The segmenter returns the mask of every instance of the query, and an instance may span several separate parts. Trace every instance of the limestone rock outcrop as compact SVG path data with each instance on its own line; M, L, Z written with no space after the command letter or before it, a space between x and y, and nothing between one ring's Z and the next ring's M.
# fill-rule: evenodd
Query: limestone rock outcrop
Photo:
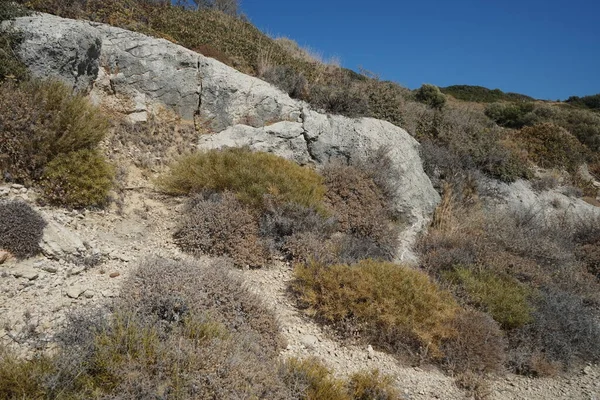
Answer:
M55 77L90 95L93 100L116 111L126 114L134 121L144 121L149 113L159 107L166 107L188 120L195 119L210 127L213 134L200 136L199 147L205 149L233 146L248 146L254 149L271 152L303 164L322 165L334 159L348 160L373 154L382 147L387 149L397 174L399 188L396 208L408 225L403 235L404 253L408 251L415 236L426 224L440 198L424 172L419 154L419 144L404 130L387 122L369 118L351 118L323 114L311 109L308 104L293 99L275 87L261 80L241 73L217 61L165 40L98 23L67 19L45 14L37 14L12 21L12 27L24 35L19 54L35 76Z

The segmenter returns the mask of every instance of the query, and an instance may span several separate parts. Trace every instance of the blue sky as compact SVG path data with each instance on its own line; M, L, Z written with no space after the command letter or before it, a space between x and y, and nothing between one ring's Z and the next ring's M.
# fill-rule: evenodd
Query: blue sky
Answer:
M306 0L297 2L288 0L240 0L242 10L255 25L272 36L286 36L329 57L339 57L342 66L356 70L361 67L378 74L381 79L395 81L412 89L424 83L446 86L457 84L481 85L493 89L522 93L541 99L565 99L570 96L600 93L600 0L420 0L406 1Z

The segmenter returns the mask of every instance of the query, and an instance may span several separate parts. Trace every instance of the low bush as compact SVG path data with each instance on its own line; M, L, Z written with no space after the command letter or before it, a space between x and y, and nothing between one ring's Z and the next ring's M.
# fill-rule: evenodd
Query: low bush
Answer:
M487 270L475 271L462 267L457 267L454 272L450 274L451 279L457 279L465 290L470 301L487 312L499 323L506 329L512 329L522 326L531 321L531 314L532 310L528 303L529 291L514 279L506 275L499 275Z
M521 373L532 374L540 374L554 363L565 369L583 362L597 362L600 358L600 348L596 345L600 340L600 328L597 322L597 315L579 297L559 290L546 288L542 291L541 295L536 299L532 322L510 335L512 351L510 361L514 368Z
M77 151L94 149L106 134L108 127L106 118L82 96L73 94L71 89L58 81L42 82L33 81L18 85L4 84L0 86L0 159L0 169L14 181L22 183L30 183L38 181L41 177L47 164L59 155Z
M34 399L45 398L46 391L43 382L47 375L56 372L51 361L44 357L35 358L29 361L25 362L19 359L6 348L0 345L0 398L9 400L26 399Z
M350 395L353 400L399 400L402 398L397 390L393 385L393 378L390 376L383 375L377 370L354 373L349 379L349 383L348 383Z
M293 98L302 99L307 96L307 82L303 75L297 72L290 67L280 65L272 66L263 71L262 72L259 77L264 80L276 86Z
M577 138L561 127L547 123L524 128L517 133L515 137L527 152L530 159L539 166L545 168L564 168L571 172L575 172L580 165L584 162L587 149L581 144Z
M170 171L159 180L159 185L166 193L178 195L194 193L207 190L216 192L229 191L234 192L240 201L258 209L264 208L264 195L271 195L281 202L291 202L310 207L319 207L324 196L325 188L322 183L322 179L317 173L306 167L301 167L295 163L269 153L254 152L240 147L196 153L182 157L172 166Z
M302 359L290 358L281 363L280 374L288 387L293 388L294 398L306 400L323 400L327 399L336 400L349 400L351 399L345 390L344 382L333 377L331 371L315 358Z
M380 188L367 174L357 167L338 164L332 164L325 167L322 172L327 189L326 200L338 222L340 231L373 244L379 249L378 253L382 255L382 259L389 260L394 258L398 245L399 230L397 225L391 222L390 211L393 207Z
M317 83L309 86L309 92L307 100L314 106L323 110L328 113L343 115L354 118L359 117L368 116L368 98L360 85L351 82L344 79L342 81L330 84L325 84Z
M113 186L114 174L114 169L97 150L85 149L58 155L47 164L41 179L41 184L44 199L51 204L74 208L101 207L105 206L109 200L109 192Z
M246 205L242 204L232 193L225 192L221 194L203 195L196 195L190 199L187 206L180 219L179 226L174 235L175 241L183 251L193 254L208 254L214 256L230 256L238 266L261 267L267 262L268 255L259 238L259 226L256 219Z
M458 313L452 324L458 334L443 344L444 366L455 374L468 373L484 374L502 371L506 359L507 341L497 322L488 315L484 313L472 310L466 310Z
M25 258L33 256L37 254L41 251L39 244L43 236L43 231L46 223L41 216L26 203L22 201L0 201L0 249L8 251L18 258Z
M290 358L281 363L280 374L288 387L292 390L293 399L311 400L400 400L401 396L393 385L393 380L391 376L382 375L378 370L357 372L349 377L346 381L334 378L330 370L315 358L300 359Z
M309 233L320 241L324 240L334 233L337 225L335 219L331 217L326 217L319 213L317 209L307 207L294 203L279 204L273 201L266 200L267 207L260 220L260 230L262 238L266 240L273 251L281 251L288 247L288 242L291 238L300 236L305 233ZM294 252L286 254L293 256Z
M351 330L358 330L378 346L398 352L406 348L417 349L421 347L435 355L439 355L440 342L454 335L454 331L449 324L456 314L457 306L450 294L441 290L421 272L395 264L370 260L364 260L352 266L342 264L327 266L315 262L296 266L294 273L295 279L291 286L300 306L321 322L333 325L343 335L348 336Z
M414 96L416 100L433 108L437 109L441 109L445 105L446 101L446 97L440 90L437 86L429 84L423 84L420 88L415 91Z

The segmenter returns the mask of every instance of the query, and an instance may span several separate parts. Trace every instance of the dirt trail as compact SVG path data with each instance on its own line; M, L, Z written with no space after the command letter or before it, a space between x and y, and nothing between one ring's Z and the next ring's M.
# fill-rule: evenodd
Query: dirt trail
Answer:
M104 303L118 295L121 284L135 266L138 260L151 255L158 255L178 259L187 258L174 245L172 238L176 217L182 206L180 200L157 195L151 189L127 190L121 214L116 211L74 213L56 209L40 208L45 217L71 229L89 246L100 251L105 259L101 264L88 268L42 257L27 262L39 275L33 280L13 276L11 272L15 265L0 264L0 340L21 350L51 334L64 320L65 313L76 307L88 307ZM302 315L296 308L286 292L286 285L292 278L291 267L279 261L270 268L238 272L251 290L258 294L277 316L288 345L281 356L318 357L339 375L346 375L359 370L376 368L395 377L398 386L407 399L445 399L452 400L469 398L468 394L456 386L453 379L431 366L414 367L400 363L394 357L365 346L341 344L319 326ZM589 366L569 376L550 379L532 379L511 375L490 379L490 399L500 400L519 399L573 399L600 400L600 367ZM7 197L34 196L31 192L13 191ZM74 297L74 288L81 293Z

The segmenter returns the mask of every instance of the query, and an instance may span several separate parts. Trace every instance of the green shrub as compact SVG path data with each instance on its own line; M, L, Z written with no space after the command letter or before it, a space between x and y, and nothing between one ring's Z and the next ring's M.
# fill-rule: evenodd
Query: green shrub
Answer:
M402 266L386 262L364 260L352 266L342 264L327 266L314 262L296 266L294 273L295 278L292 288L298 299L299 305L321 322L334 325L342 334L349 335L350 327L360 330L377 345L397 352L405 346L416 348L423 346L434 355L439 355L439 346L441 341L452 336L454 332L449 325L457 309L457 305L450 294L439 289L424 273Z
M86 149L90 150L96 147L106 134L108 127L107 119L81 95L74 95L70 89L58 81L43 82L33 81L18 85L4 84L0 86L0 168L3 172L10 175L14 181L25 183L35 182L40 179L46 165L58 155Z
M77 151L59 155L46 165L41 183L44 199L51 204L65 206L73 208L102 207L109 202L109 192L113 185L114 169L97 150L82 149Z
M441 109L446 103L446 98L437 86L429 84L423 84L420 88L415 91L414 96L416 100L433 108L437 109Z
M397 390L393 385L393 377L389 376L383 375L377 370L354 373L349 379L349 390L352 400L399 400L402 398Z
M489 103L503 101L534 101L532 97L521 94L508 92L506 93L498 89L494 89L492 90L481 86L463 85L455 85L446 87L440 89L444 94L448 94L459 100L474 102Z
M43 384L44 378L49 374L55 372L54 367L51 361L44 357L36 358L26 362L19 359L2 346L0 346L0 398L9 400L28 399L38 399L45 398L46 391Z
M571 172L576 171L579 166L585 161L585 156L588 150L574 136L564 129L558 126L548 123L544 123L537 125L524 128L516 134L516 139L528 153L530 159L538 165L544 168L564 168Z
M458 267L451 276L459 282L465 289L470 300L477 306L490 313L497 322L501 324L503 328L508 329L517 328L531 321L531 314L532 310L528 303L529 292L526 287L519 284L515 279L508 276L497 275L489 271L473 271L466 268Z
M183 251L193 254L207 254L215 256L230 256L238 266L260 267L266 264L268 257L267 251L260 241L258 223L248 207L238 201L233 194L227 192L210 196L197 195L189 201L186 209L181 216L179 226L174 236L176 242Z
M280 368L280 374L288 387L295 388L294 398L305 400L350 400L351 398L346 391L344 386L344 382L333 377L330 370L315 358L310 358L302 360L295 358L289 358L283 362Z
M493 103L487 106L484 113L491 119L499 125L504 127L520 129L524 126L535 124L538 120L538 118L534 112L534 103L530 102L521 102L517 103Z
M25 258L36 255L41 251L39 245L43 235L43 231L46 223L41 216L26 203L21 201L0 201L0 249L8 251L18 258Z
M573 96L569 97L566 102L574 106L596 110L600 110L600 94L594 94L596 95L582 96L584 97Z
M264 195L270 195L282 202L292 202L309 207L319 207L325 191L321 178L317 173L306 167L301 167L295 163L269 153L253 152L247 149L237 148L200 152L183 157L171 167L171 171L163 176L159 181L159 185L165 192L176 195L193 193L206 190L220 192L228 190L236 194L239 200L255 208L260 209L264 207Z

